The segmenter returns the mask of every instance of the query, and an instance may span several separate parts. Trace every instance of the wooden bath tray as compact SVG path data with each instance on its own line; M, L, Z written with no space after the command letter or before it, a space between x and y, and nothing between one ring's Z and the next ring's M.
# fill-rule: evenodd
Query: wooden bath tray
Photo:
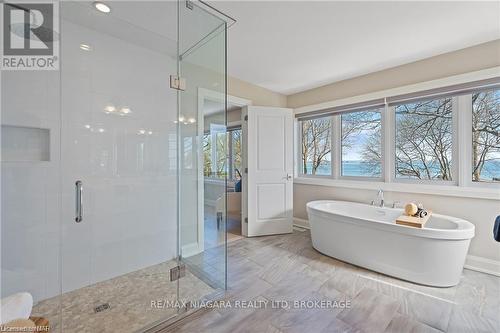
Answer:
M411 216L406 215L402 215L396 219L396 224L408 226L418 228L423 228L425 224L428 220L432 214L432 212L428 210L428 214L426 217L422 218Z
M29 331L32 332L50 332L50 330L49 321L46 319L42 317L30 317L29 319L33 321L35 324L37 328L35 331Z

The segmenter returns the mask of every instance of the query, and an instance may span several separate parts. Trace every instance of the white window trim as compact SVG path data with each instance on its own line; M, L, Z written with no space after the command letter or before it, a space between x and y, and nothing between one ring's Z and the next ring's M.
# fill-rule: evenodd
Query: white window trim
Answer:
M293 180L295 184L313 185L322 186L357 189L370 190L376 190L380 189L391 192L412 193L447 196L495 200L500 200L500 190L496 188L471 186L473 187L467 187L444 185L434 184L412 183L399 182L395 183L380 181L376 182L353 180L340 180L329 178L326 179L318 177L298 177Z
M295 157L296 162L295 183L304 184L364 189L380 189L397 192L430 194L450 196L500 200L500 184L475 182L472 181L472 158L471 154L472 142L472 111L471 94L462 96L453 97L453 147L452 158L453 168L452 173L453 181L401 179L395 178L395 115L394 108L386 105L382 113L382 159L381 163L382 173L381 179L372 179L364 177L341 177L340 162L341 164L340 133L340 124L339 117L333 117L332 136L332 176L303 175L301 168L301 138L300 121L296 120L295 127L297 147ZM349 98L302 107L294 110L295 114L307 113L312 111L360 102L395 94L406 93L435 88L458 83L462 83L500 76L500 66L484 70L387 90Z

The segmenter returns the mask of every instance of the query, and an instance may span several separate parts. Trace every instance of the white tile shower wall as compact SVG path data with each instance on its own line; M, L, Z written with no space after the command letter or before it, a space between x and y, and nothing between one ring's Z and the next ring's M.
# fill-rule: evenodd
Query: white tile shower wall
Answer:
M1 297L22 291L28 291L38 300L58 294L60 289L59 250L60 223L59 168L60 117L59 104L59 72L21 71L8 71L2 73L2 104L1 121L2 125L21 126L49 129L50 134L49 145L49 161L18 161L14 159L7 162L2 158L1 171Z
M71 290L171 259L176 255L176 184L175 151L170 149L172 137L176 130L176 92L169 88L168 77L176 71L175 60L167 56L107 35L64 21L62 83L62 129L63 257L63 292ZM84 185L84 221L79 224L73 222L74 212L74 181L81 179ZM104 109L111 106L119 110L129 109L130 113L120 116L117 111L106 114ZM79 43L90 43L92 52L81 51Z
M171 259L176 255L176 124L176 93L168 88L168 76L176 70L175 59L101 33L62 20L61 61L61 72L18 72L2 73L2 124L50 129L50 162L2 162L2 297L17 291L30 291L38 301L60 293L61 271L63 292L75 289ZM74 223L75 207L74 181L80 178L84 184L84 220L81 224ZM110 104L118 108L128 107L132 112L124 116L104 113L104 108ZM80 42L92 45L91 53L79 49ZM62 250L62 268L59 267L59 246ZM62 245L58 242L62 226ZM59 99L59 81L63 98ZM62 187L62 198L58 197Z

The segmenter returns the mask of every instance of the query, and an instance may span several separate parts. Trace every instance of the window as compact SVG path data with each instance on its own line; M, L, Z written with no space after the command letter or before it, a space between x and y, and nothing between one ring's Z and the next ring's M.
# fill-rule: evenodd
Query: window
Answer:
M443 180L452 181L452 151L453 137L452 104L452 98L421 101L395 106L395 176L400 179Z
M354 112L341 115L341 146L342 152L341 175L352 177L381 177L381 113L379 109L375 111L366 111Z
M332 132L331 117L325 117L309 120L305 120L300 122L301 130L301 163L302 173L308 175L332 175L331 154L331 138Z
M212 174L212 158L211 153L212 155L212 150L211 148L212 144L211 135L206 133L203 137L203 145L204 165L204 176L209 178Z
M214 133L207 133L203 136L204 174L205 177L223 179L227 177L230 180L235 180L240 178L239 174L241 167L241 129L237 128L223 132L217 131ZM226 150L227 149L229 158L226 157Z
M336 101L319 109L297 114L297 131L299 138L297 153L297 166L300 175L312 177L321 175L321 180L300 179L303 183L320 184L328 178L348 183L352 180L378 181L391 183L436 184L446 192L450 186L469 187L500 188L500 77L457 84L449 86L354 102L347 105L339 105ZM422 186L420 190L427 191L427 186ZM394 188L404 188L400 184Z
M472 180L475 182L500 182L500 90L491 90L472 94Z
M230 155L231 160L230 162L231 168L230 179L241 179L241 168L242 164L241 151L241 129L240 129L230 131L231 135L230 150L231 154Z

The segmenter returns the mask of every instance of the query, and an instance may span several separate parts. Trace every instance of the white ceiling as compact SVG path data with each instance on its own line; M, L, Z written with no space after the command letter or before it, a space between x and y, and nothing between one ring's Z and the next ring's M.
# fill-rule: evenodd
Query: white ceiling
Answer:
M389 2L279 1L211 1L212 5L238 20L228 31L228 74L238 78L283 94L290 94L345 79L396 66L489 41L500 38L500 2L458 2L454 1L440 2Z

